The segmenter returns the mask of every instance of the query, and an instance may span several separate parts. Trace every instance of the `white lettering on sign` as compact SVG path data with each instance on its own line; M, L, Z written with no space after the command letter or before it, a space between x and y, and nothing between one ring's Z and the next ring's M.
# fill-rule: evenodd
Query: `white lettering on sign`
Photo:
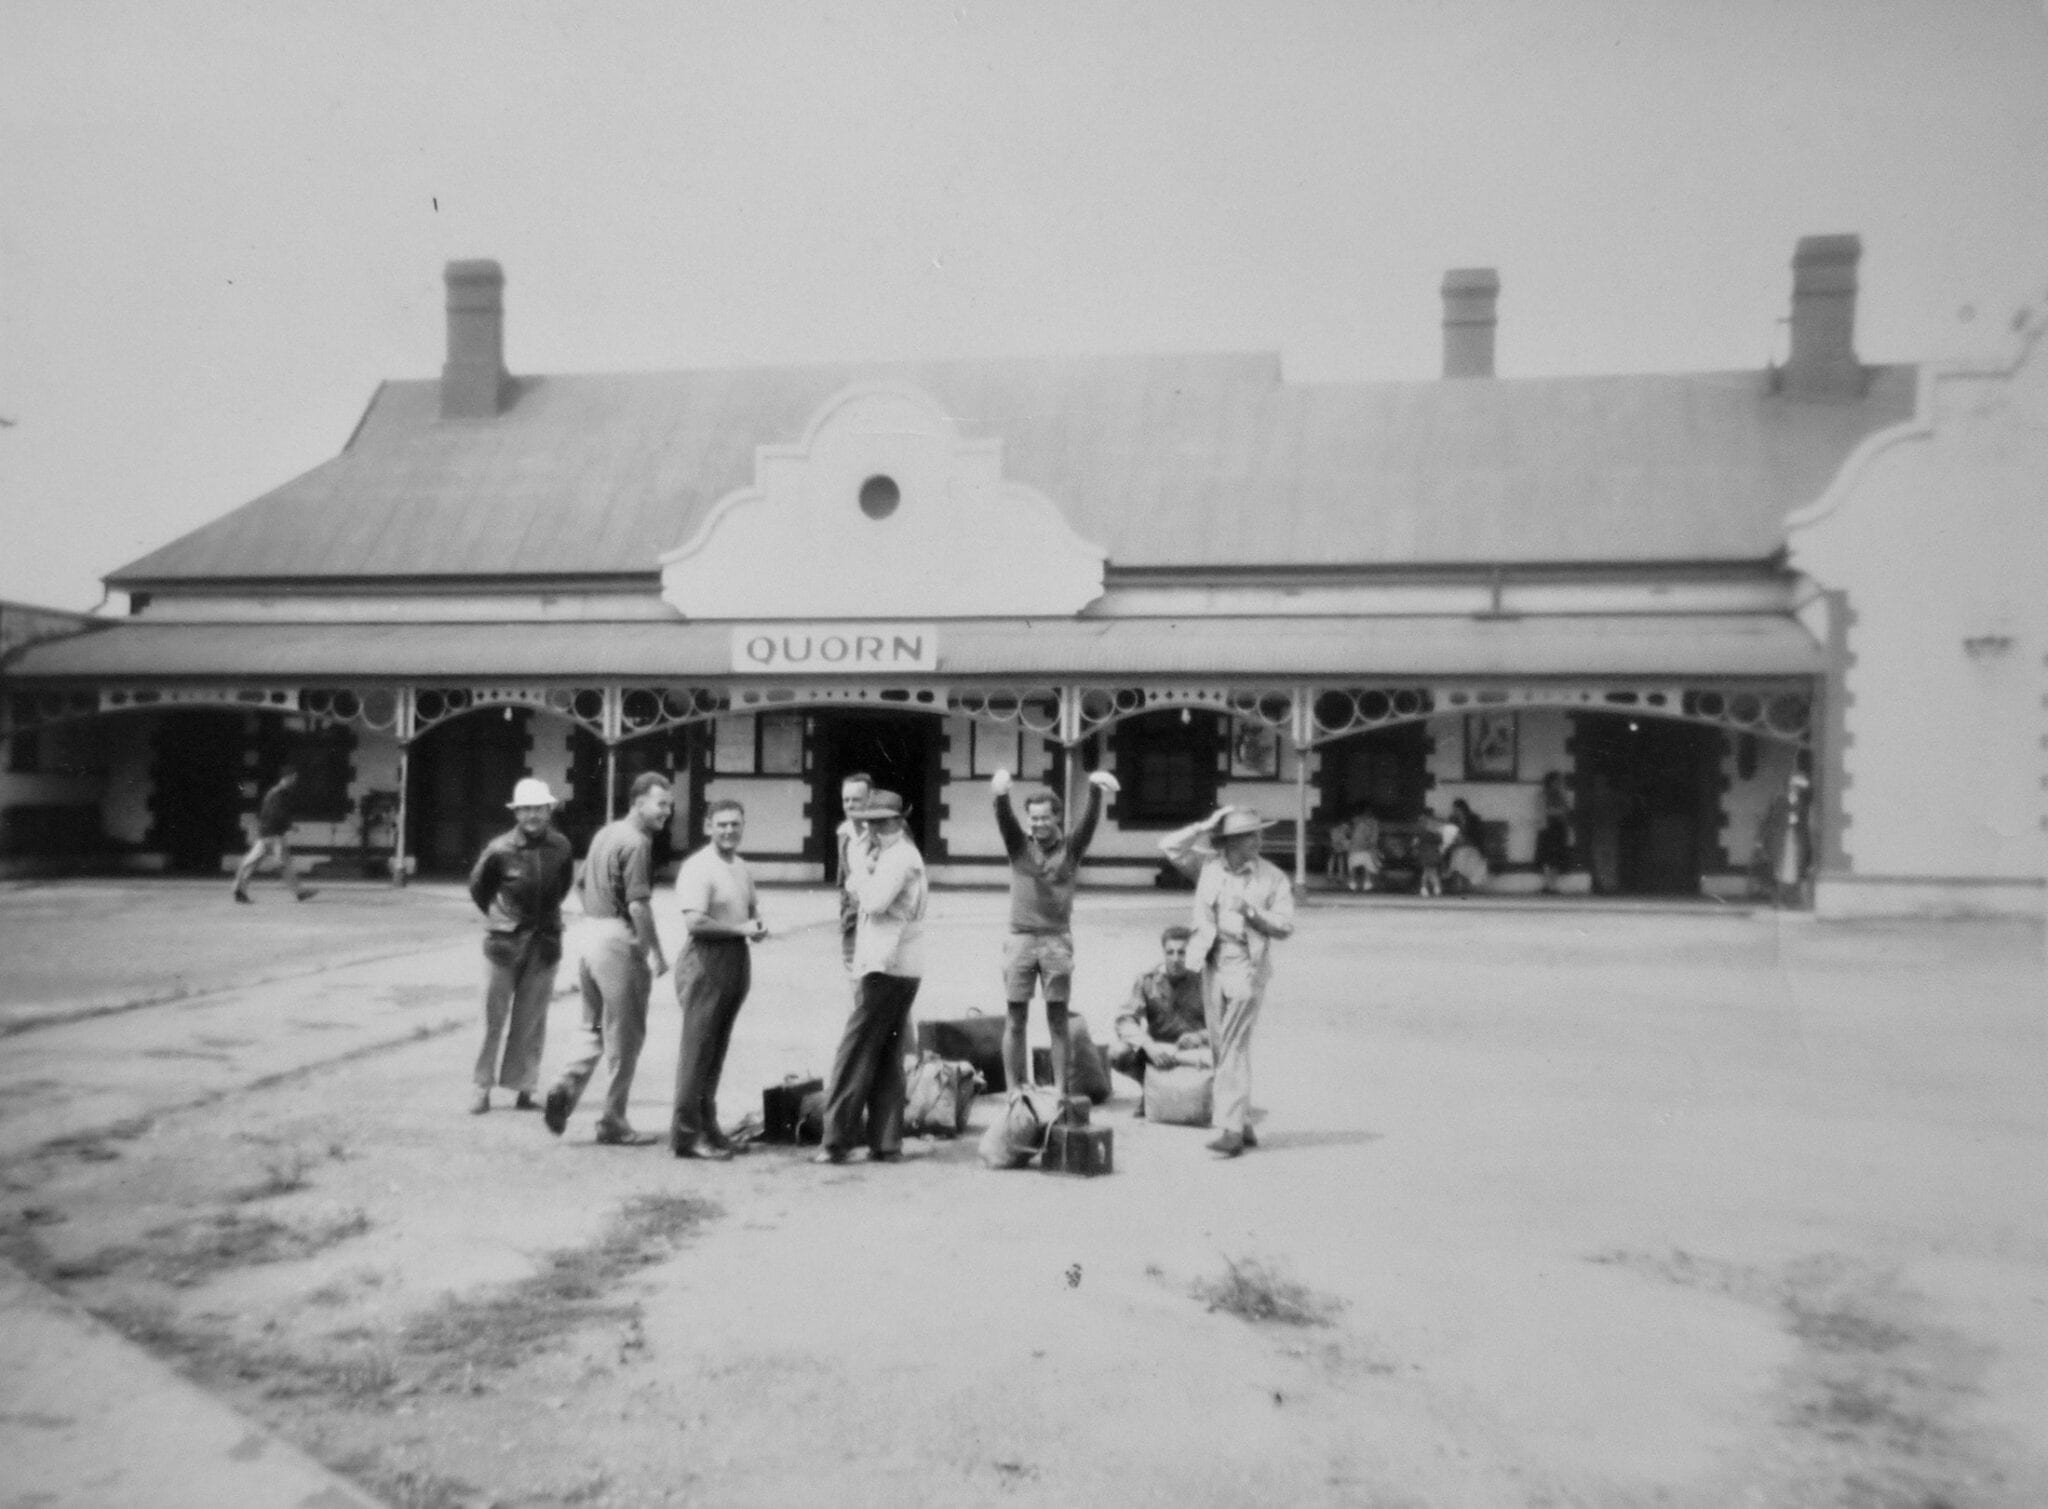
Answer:
M838 674L870 674L877 671L937 672L937 632L931 624L794 624L740 625L732 630L732 670L737 674L817 673Z

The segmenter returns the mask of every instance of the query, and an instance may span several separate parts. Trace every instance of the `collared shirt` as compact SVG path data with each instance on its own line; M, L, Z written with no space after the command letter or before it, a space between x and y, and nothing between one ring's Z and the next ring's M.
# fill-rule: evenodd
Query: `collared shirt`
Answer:
M468 890L477 907L485 913L487 930L499 935L558 937L562 926L560 907L571 888L574 871L573 851L567 838L551 826L531 840L522 829L516 827L487 844L471 873Z
M1200 972L1184 969L1178 976L1170 975L1163 964L1137 977L1129 998L1116 1020L1117 1027L1127 1020L1136 1022L1151 1040L1171 1043L1188 1033L1206 1031Z
M614 821L601 828L591 841L577 889L584 914L589 918L630 920L630 903L647 901L651 895L651 837L635 818L628 816Z
M852 967L855 976L876 973L912 978L923 977L922 923L927 899L926 873L920 852L908 838L899 834L875 851L854 850L855 888L860 911Z
M1083 818L1071 834L1058 836L1049 844L1041 845L1019 825L1007 793L994 798L995 814L1011 869L1011 930L1017 932L1056 933L1069 931L1079 867L1093 836L1103 806L1102 788L1091 785L1090 799Z
M1233 870L1217 852L1211 835L1198 823L1162 838L1160 846L1170 862L1196 880L1188 959L1234 973L1248 972L1256 986L1263 983L1269 972L1270 937L1246 923L1245 910L1247 902L1269 915L1276 922L1291 929L1294 910L1292 886L1286 874L1263 857L1253 856L1241 869Z
M674 888L682 912L700 912L712 920L738 929L758 913L754 884L744 860L736 854L729 859L719 854L715 844L707 843L689 856L679 869Z

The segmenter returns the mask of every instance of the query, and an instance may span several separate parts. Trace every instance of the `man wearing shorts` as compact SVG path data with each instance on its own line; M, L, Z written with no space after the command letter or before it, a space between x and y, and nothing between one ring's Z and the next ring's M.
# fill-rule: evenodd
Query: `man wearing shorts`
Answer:
M1037 793L1024 801L1028 831L1019 825L1008 796L1013 779L1007 770L997 770L990 781L995 814L1011 868L1011 916L1003 969L1008 1016L1002 1048L1005 1081L1013 1092L1029 1083L1026 1031L1028 1008L1035 987L1042 991L1046 1007L1055 1093L1064 1097L1068 1080L1069 1041L1068 1015L1073 966L1071 911L1081 863L1101 815L1104 793L1121 789L1113 775L1100 771L1089 773L1090 797L1085 815L1072 836L1061 833L1062 806L1056 795Z
M304 885L298 876L290 850L289 835L293 822L292 799L299 778L296 771L288 766L262 797L258 813L258 837L238 867L233 888L234 901L245 904L252 902L247 887L265 858L275 858L281 877L300 902L315 894L315 890Z

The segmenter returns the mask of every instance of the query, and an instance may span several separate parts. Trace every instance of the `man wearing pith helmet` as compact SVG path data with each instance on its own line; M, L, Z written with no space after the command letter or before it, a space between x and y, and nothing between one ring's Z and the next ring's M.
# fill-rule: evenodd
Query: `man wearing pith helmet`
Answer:
M1220 1158L1235 1158L1258 1141L1249 1117L1251 1089L1250 1044L1270 972L1270 944L1293 934L1293 893L1286 874L1260 856L1263 830L1270 825L1251 809L1225 806L1201 821L1166 836L1159 843L1168 861L1196 882L1188 960L1199 963L1203 973L1204 1007L1214 1057L1214 1116L1220 1133L1207 1146Z
M517 1110L539 1109L535 1097L545 1037L546 1015L561 954L561 905L572 885L574 865L571 844L550 822L556 802L546 782L531 777L518 780L509 805L515 826L486 845L470 874L469 893L486 920L485 1038L475 1066L471 1112L488 1112L493 1083L513 1091Z

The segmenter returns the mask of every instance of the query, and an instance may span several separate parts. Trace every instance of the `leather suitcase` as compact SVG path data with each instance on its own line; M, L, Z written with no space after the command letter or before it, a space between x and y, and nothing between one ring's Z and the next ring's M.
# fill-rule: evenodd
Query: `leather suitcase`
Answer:
M1003 1093L1009 1087L1002 1063L1002 1041L1006 1017L970 1013L966 1017L917 1022L916 1045L918 1055L933 1054L942 1060L968 1062L980 1076L984 1090L989 1093Z
M1177 1066L1170 1068L1149 1068L1144 1081L1143 1102L1146 1118L1159 1124L1207 1127L1212 1121L1213 1070L1194 1066Z
M801 1079L793 1075L787 1077L779 1084L768 1086L763 1090L762 1141L796 1143L799 1120L804 1097L823 1090L822 1081L816 1078Z
M1109 1050L1092 1039L1085 1019L1077 1012L1069 1012L1069 1089L1072 1093L1084 1095L1093 1103L1100 1104L1110 1099L1113 1091L1109 1067ZM1032 1050L1032 1071L1035 1082L1041 1085L1052 1083L1051 1057L1049 1047L1037 1047Z
M1063 1123L1048 1128L1046 1147L1041 1159L1041 1169L1046 1172L1091 1177L1113 1173L1113 1129L1105 1125L1078 1125Z

